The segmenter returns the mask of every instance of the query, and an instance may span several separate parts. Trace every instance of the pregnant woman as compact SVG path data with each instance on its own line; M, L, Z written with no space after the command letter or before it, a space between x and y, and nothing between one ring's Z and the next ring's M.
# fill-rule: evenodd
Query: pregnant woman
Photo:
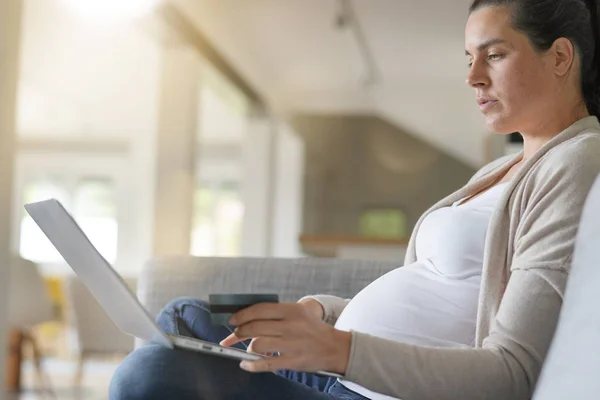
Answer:
M404 266L377 279L351 300L322 295L305 297L297 303L255 305L236 314L231 322L237 330L211 326L204 302L192 299L177 299L157 317L162 328L168 332L200 338L265 354L279 353L263 360L239 363L229 360L150 344L131 353L114 375L109 395L112 400L157 399L203 400L216 399L319 400L360 399L447 400L454 399L523 400L531 398L558 320L583 204L596 176L600 173L599 35L596 0L475 0L471 6L465 34L467 78L489 129L501 135L519 131L524 140L524 151L516 156L504 157L482 168L464 187L437 203L421 217L412 234ZM343 375L339 380L310 373L324 369Z

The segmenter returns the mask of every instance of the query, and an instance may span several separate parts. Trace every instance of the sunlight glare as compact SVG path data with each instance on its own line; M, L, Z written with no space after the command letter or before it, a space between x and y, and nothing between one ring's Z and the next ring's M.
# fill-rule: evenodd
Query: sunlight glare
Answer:
M74 12L89 21L96 23L113 23L129 21L142 16L156 7L161 0L63 0Z

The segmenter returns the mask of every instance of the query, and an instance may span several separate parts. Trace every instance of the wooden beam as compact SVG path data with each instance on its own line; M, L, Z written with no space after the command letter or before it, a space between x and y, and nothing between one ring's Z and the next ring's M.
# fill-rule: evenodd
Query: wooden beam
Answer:
M195 49L215 67L220 72L238 88L242 91L251 103L256 107L262 107L264 104L261 98L257 92L238 72L230 63L197 28L194 24L173 5L166 2L158 8L157 12L163 19L167 25L187 44Z

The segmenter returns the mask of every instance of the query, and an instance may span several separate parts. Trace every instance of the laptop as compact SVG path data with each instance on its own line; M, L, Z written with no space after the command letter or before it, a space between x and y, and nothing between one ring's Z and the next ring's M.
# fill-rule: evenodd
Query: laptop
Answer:
M125 282L94 246L73 218L57 199L50 199L40 202L25 204L25 208L33 220L92 294L120 330L127 334L171 348L177 348L240 360L259 360L264 356L233 348L225 347L209 342L193 338L164 333L129 288ZM320 370L317 374L341 378L341 375Z

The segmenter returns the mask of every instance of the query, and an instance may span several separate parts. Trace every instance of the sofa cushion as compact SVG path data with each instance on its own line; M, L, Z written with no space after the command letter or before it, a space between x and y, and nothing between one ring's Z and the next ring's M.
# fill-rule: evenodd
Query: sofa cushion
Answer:
M534 396L534 400L559 400L570 399L585 400L600 399L600 228L600 177L598 177L588 196L580 224L572 264L572 269L568 282L564 301L557 329Z
M138 285L138 297L151 315L155 315L171 300L180 297L193 297L207 300L210 293L278 293L281 301L295 301L304 295L324 293L347 298L353 297L363 288L383 274L402 265L402 261L360 261L312 258L294 259L259 258L210 258L183 256L155 258L144 266Z

